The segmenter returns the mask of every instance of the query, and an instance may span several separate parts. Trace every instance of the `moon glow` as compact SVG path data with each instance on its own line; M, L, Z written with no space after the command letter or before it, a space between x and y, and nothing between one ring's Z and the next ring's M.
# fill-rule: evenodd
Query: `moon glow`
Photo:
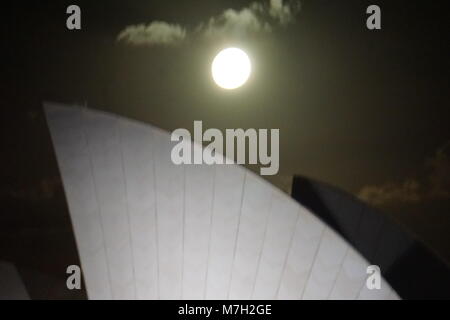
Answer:
M235 89L245 84L249 77L251 72L251 63L247 54L242 50L238 48L228 48L219 52L214 59L211 66L211 70L213 79L218 86L224 89Z

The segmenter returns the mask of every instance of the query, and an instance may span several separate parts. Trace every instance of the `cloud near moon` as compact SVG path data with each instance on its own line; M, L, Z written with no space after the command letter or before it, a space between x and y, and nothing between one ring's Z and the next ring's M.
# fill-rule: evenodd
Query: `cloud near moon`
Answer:
M450 199L450 141L449 141L436 151L434 156L425 161L425 166L426 176L423 180L419 176L415 177L410 177L399 183L390 182L380 185L368 185L363 187L358 193L358 197L362 200L376 206L395 203L412 204L435 199Z
M185 39L186 35L186 30L179 25L169 23L161 21L155 21L147 25L143 24L137 25L132 25L127 27L119 34L118 39L120 41L122 40L135 45L150 45L152 44L169 45L177 43Z
M300 1L283 2L283 0L270 0L270 2L252 2L250 5L239 10L231 9L227 9L220 14L216 16L211 17L204 22L199 23L193 30L189 30L185 27L178 24L170 23L162 21L154 21L148 24L130 25L123 29L119 34L117 38L118 41L137 46L154 46L158 45L167 46L173 46L181 43L189 38L196 37L200 37L208 39L215 39L223 37L239 37L246 36L258 33L266 33L271 32L274 28L287 25L295 21L295 17L300 10Z

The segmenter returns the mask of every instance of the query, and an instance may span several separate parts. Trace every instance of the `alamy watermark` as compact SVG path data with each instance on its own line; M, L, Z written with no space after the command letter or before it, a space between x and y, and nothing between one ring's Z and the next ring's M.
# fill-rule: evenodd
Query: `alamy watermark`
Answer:
M193 140L201 146L205 142L210 142L205 148L192 148L191 134L187 129L181 128L174 130L171 135L171 141L180 141L173 148L171 152L171 159L174 164L231 164L235 163L240 164L259 164L266 167L260 167L260 175L274 175L278 173L279 167L279 129L270 129L270 142L269 140L269 129L236 129L226 129L224 134L219 129L213 128L209 128L203 132L203 128L202 121L194 121L194 129Z
M67 29L72 30L80 30L81 28L81 10L79 6L77 5L71 5L67 7L66 12L69 15L66 21L66 25Z
M369 290L373 290L375 289L380 290L381 288L381 271L379 266L375 265L369 265L366 270L366 273L370 275L368 277L366 280L366 286Z
M81 289L81 268L77 265L69 265L66 270L66 273L69 274L66 281L66 285L69 290L72 290L77 289L77 290Z

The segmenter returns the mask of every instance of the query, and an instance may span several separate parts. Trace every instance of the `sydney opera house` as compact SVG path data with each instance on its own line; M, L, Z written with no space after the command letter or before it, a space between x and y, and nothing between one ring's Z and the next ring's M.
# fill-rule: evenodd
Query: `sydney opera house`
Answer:
M118 116L82 107L45 103L44 108L64 188L88 299L279 299L288 300L309 299L396 299L450 298L449 267L405 230L378 211L367 206L352 196L324 184L299 176L294 178L291 197L251 171L239 165L174 165L169 155L173 146L169 133L153 126ZM374 265L381 270L381 286L373 289L368 286L368 267ZM15 293L26 297L20 278L16 277ZM2 273L15 274L10 266L1 266ZM203 148L193 143L191 148Z

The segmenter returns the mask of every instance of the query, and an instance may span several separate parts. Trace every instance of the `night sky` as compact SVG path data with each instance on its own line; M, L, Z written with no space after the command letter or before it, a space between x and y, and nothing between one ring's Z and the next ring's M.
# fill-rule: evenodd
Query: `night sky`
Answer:
M3 58L1 94L2 98L2 152L1 163L3 211L0 215L0 259L14 262L29 281L32 297L66 297L58 289L65 280L65 266L79 263L58 170L42 108L42 101L81 104L140 120L170 131L180 127L192 130L193 120L202 120L204 128L280 128L280 170L277 176L267 178L288 193L292 175L300 174L337 186L380 208L403 224L450 261L450 119L448 73L449 69L448 13L442 1L339 1L303 0L294 20L284 26L274 23L272 32L239 32L211 38L202 37L196 28L227 9L239 10L250 5L251 1L122 1L14 1L5 5L2 18ZM215 86L210 75L210 64L217 51L227 45L240 46L250 55L254 70L248 84L232 92L227 92ZM189 37L173 45L137 45L116 38L129 25L148 24L154 21L163 21L186 28ZM366 7L371 4L380 5L382 13L382 29L371 31L366 28ZM79 4L82 14L82 30L66 29L66 7L71 4ZM82 297L84 293L71 293L70 299Z

